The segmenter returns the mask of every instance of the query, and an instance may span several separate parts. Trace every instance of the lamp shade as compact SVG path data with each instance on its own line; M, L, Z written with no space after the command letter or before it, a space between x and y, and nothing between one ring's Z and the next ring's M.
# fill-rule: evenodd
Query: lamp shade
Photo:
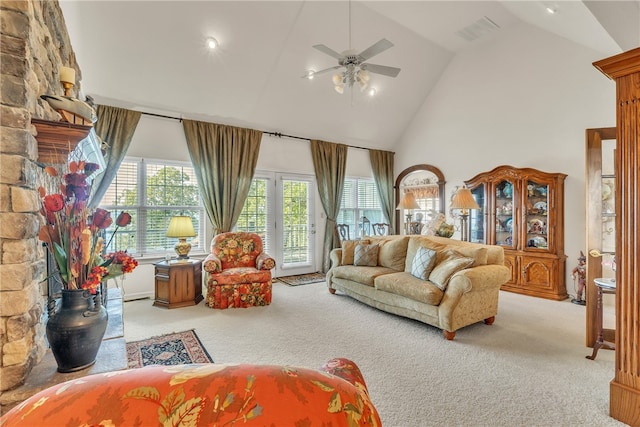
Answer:
M171 219L166 235L167 237L180 238L192 237L196 236L196 234L192 222L191 218L188 216L175 216L171 218Z
M450 208L455 209L480 209L471 192L468 188L462 187L456 192L452 201Z
M420 209L420 207L416 200L412 192L408 192L403 195L403 196L398 205L396 208L397 209L411 210L412 209Z

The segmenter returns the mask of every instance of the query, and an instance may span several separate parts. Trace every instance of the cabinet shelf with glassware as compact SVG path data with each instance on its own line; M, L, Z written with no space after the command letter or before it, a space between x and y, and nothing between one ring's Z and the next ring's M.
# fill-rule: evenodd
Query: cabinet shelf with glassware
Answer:
M477 175L465 183L480 206L480 210L472 211L470 217L471 241L502 246L505 254L505 265L511 269L511 279L501 288L504 290L556 300L568 298L565 281L564 226L564 181L567 175L560 173L548 173L529 168L520 168L504 165Z

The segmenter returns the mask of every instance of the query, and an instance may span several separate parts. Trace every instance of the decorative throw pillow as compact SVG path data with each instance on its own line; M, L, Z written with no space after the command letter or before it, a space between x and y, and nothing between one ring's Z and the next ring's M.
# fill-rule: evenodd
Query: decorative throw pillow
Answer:
M379 247L377 244L359 244L355 246L354 259L354 266L370 266L374 267L377 266L378 251Z
M452 275L457 272L472 265L475 259L468 257L466 257L454 250L450 249L439 255L439 261L435 267L434 267L429 276L429 281L442 290L446 290L447 285Z
M342 249L342 258L341 265L353 265L354 261L354 253L356 245L362 243L367 244L370 242L367 240L344 240L341 245Z
M436 251L423 247L419 247L414 258L412 264L411 274L417 278L421 279L426 281L435 265L436 259Z

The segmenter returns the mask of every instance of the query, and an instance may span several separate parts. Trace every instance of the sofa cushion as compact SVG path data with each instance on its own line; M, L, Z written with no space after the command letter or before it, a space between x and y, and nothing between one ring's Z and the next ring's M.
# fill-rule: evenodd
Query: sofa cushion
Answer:
M430 305L439 305L442 299L444 292L432 283L428 281L424 281L417 278L406 272L395 272L397 273L387 274L379 276L374 280L375 288L380 291L383 291L406 297Z
M436 265L433 269L429 276L429 281L442 290L446 290L447 285L452 275L458 271L471 266L474 262L474 258L466 257L457 251L450 249L448 249L438 254L438 260Z
M431 249L437 252L440 252L445 249L445 245L439 243L432 240L432 237L428 236L413 235L409 239L406 255L406 259L404 271L411 274L413 260L417 251L418 247L424 247L428 249Z
M342 247L342 260L341 265L353 265L354 261L354 254L356 245L363 243L369 243L369 240L344 240L341 245Z
M375 243L379 245L378 258L378 265L391 268L397 271L403 271L405 268L405 260L407 253L407 248L409 240L408 236L385 236L381 237L371 237L371 243Z
M466 257L473 258L474 261L472 265L473 266L487 265L488 248L480 246L472 245L460 244L462 245L447 245L446 248L449 249L454 250Z
M504 260L503 255L503 248L499 246L460 241L448 238L437 236L431 236L429 239L435 244L439 244L444 245L446 249L453 249L467 256L474 258L474 267L479 265L494 264L502 265Z
M363 244L361 243L356 245L354 253L354 260L353 264L356 266L366 266L373 267L377 266L378 256L378 252L379 246L376 244Z
M332 268L334 278L345 279L374 287L374 279L379 276L397 272L395 270L385 267L378 266L374 267L362 267L350 265L343 265Z
M427 280L431 272L435 265L437 256L436 255L436 251L423 247L419 247L413 260L411 274L417 278L423 280Z

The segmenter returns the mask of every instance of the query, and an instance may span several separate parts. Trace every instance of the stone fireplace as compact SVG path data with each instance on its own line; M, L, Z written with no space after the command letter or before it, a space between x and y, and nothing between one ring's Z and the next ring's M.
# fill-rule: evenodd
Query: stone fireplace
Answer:
M74 67L80 81L80 74L70 42L62 12L57 1L19 1L3 0L0 6L2 14L0 30L1 75L0 132L0 394L23 384L32 369L42 358L46 350L44 314L46 305L46 268L45 253L38 239L39 219L39 199L35 185L37 169L38 145L34 136L36 132L31 122L32 118L58 121L61 117L39 98L43 94L65 94L59 79L60 66ZM79 86L75 86L70 96L77 96Z

